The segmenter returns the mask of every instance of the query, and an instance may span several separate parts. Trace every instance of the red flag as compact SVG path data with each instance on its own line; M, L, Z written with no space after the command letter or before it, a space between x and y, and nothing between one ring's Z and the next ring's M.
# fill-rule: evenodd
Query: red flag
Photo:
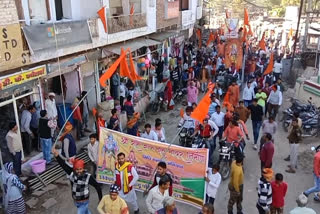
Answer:
M214 88L215 83L209 83L208 90L208 92L207 92L199 103L198 105L191 114L191 117L197 120L201 123L203 123L203 119L205 119L208 113L210 104L211 104L211 98L210 96Z
M134 5L133 3L130 9L130 25L133 25L133 15L135 10L134 9Z
M127 50L123 53L121 53L120 57L116 60L112 66L108 69L107 70L99 79L100 84L102 87L106 87L106 80L110 79L113 74L116 70L120 63L125 57L128 50Z
M272 73L274 64L274 59L273 61L274 56L273 51L270 56L269 64L268 65L263 75L268 75L266 74Z
M210 33L206 46L207 44L207 48L211 42L215 40L215 36L212 31L211 33L210 31Z
M198 29L196 30L196 34L198 38L199 43L197 44L199 44L199 48L203 47L202 46L202 38L201 31L202 30Z
M105 32L107 33L107 22L106 18L105 7L103 7L97 12L103 24Z
M266 50L265 37L265 32L264 32L260 41L259 40L259 45L260 49L264 50L265 51Z
M247 9L245 7L244 12L244 25L249 25L249 17Z
M132 82L135 83L136 80L142 80L143 78L139 76L136 72L132 56L130 49L129 50L129 59L130 67L129 65L130 69L130 74Z

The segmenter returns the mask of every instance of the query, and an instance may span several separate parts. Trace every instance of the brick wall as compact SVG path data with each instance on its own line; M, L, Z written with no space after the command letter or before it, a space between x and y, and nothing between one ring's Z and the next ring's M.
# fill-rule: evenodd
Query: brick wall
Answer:
M157 17L157 29L160 29L175 25L179 25L178 26L181 24L180 21L181 14L179 11L179 17L175 18L167 19L165 19L165 11L164 2L167 0L156 0L157 4L156 6L157 10L156 9Z
M0 0L0 26L13 24L19 22L17 10L15 2L15 0Z

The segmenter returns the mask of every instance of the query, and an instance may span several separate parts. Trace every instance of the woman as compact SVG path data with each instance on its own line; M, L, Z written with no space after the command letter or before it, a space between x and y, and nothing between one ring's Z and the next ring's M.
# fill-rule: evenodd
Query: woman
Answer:
M4 169L2 173L2 180L4 188L4 202L5 206L6 214L24 214L26 213L26 209L24 200L22 196L22 191L25 190L25 186L21 183L17 175L14 174L13 165L12 161L8 163L4 164Z
M161 209L156 212L155 214L179 214L179 213L176 207L175 206L175 201L173 197L168 196L164 198L163 202L164 208Z
M187 89L187 98L188 106L191 106L193 102L194 103L197 103L198 97L198 90L193 81L191 81Z
M127 134L134 135L132 136L137 136L138 132L138 121L140 117L140 113L139 112L135 112L133 116L134 117L130 119L127 124Z

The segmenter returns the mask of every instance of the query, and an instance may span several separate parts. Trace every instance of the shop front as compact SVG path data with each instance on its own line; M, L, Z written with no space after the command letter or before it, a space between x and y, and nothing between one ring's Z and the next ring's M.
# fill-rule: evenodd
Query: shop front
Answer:
M6 135L9 130L9 122L14 120L17 124L20 131L20 123L22 111L26 109L30 105L32 105L36 100L43 104L43 101L40 95L41 93L41 89L39 86L39 79L47 74L46 66L40 66L31 69L15 73L11 75L0 77L0 139L2 158L5 162L11 160L10 154L8 150L5 138Z

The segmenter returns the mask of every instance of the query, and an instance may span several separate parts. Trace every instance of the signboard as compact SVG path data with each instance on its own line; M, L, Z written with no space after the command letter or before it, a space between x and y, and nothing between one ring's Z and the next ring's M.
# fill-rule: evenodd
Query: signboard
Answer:
M47 74L46 70L46 66L41 66L29 70L17 73L6 77L0 78L0 91L17 85L22 84L27 82L38 78L46 75Z
M23 48L23 43L21 35L21 29L19 24L11 24L13 25L4 26L0 26L0 71L10 70L11 69L21 67L30 64L30 59L28 51L24 51Z
M161 161L165 161L167 164L167 171L171 176L173 180L173 196L179 201L184 202L197 207L201 207L203 205L205 192L205 185L204 176L206 175L208 156L208 149L198 149L186 148L174 145L171 145L150 140L129 135L104 128L100 128L99 156L98 160L97 181L110 184L114 182L114 173L117 153L122 152L126 155L126 160L131 162L136 169L139 175L139 179L134 188L139 191L144 191L149 188L153 182L157 164Z
M226 24L228 31L229 32L225 34L227 38L237 38L239 37L238 32L238 26L239 20L234 18L229 18L227 19L226 20Z
M241 39L228 39L225 45L225 65L228 69L234 63L237 70L241 69L242 65L243 56L242 43Z
M58 23L54 23L28 26L22 27L27 40L31 54L33 54L42 51L47 51L65 48L83 44L88 44L92 43L92 41L87 21L83 20L84 21L74 21Z

